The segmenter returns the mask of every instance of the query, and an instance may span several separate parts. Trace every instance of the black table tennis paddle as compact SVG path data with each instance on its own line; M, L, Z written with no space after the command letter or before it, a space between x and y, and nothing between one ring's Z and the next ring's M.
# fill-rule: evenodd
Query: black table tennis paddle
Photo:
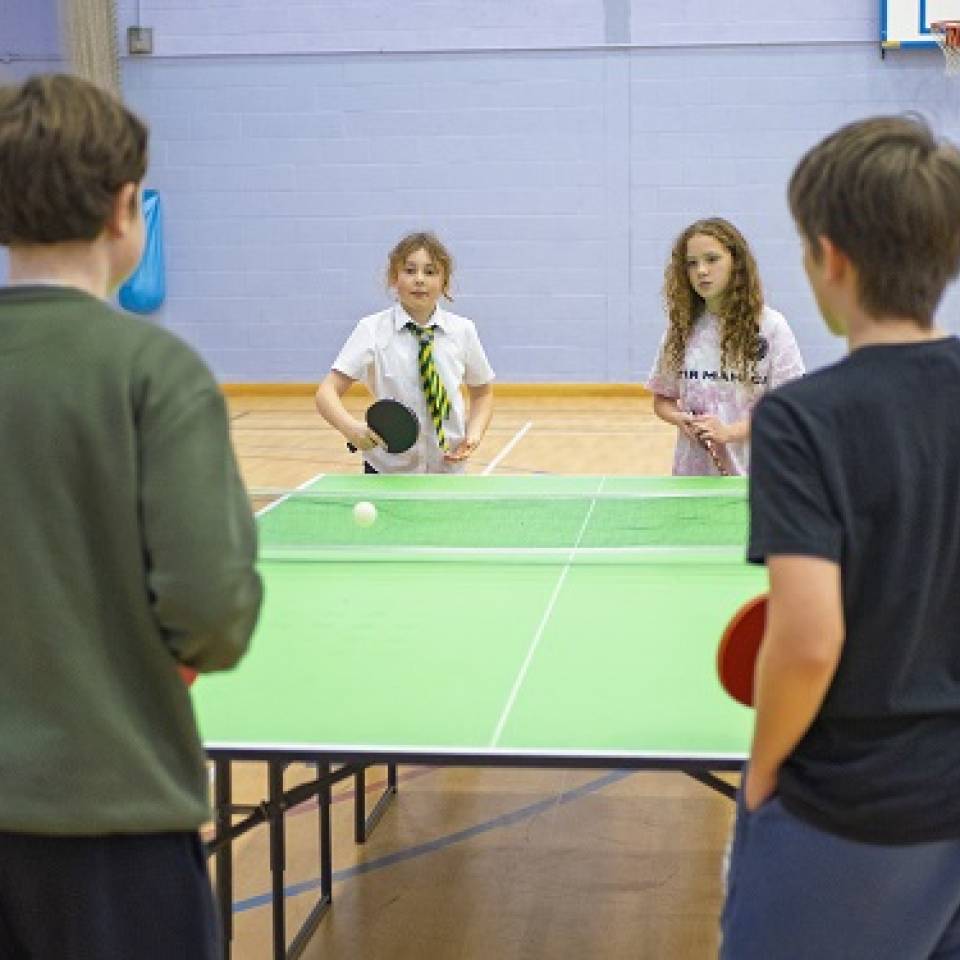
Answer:
M373 403L366 411L365 420L370 429L382 439L388 452L394 454L406 452L416 442L419 432L419 422L415 413L408 407L399 401L391 399L381 399ZM356 452L356 447L348 442L348 449L352 452Z

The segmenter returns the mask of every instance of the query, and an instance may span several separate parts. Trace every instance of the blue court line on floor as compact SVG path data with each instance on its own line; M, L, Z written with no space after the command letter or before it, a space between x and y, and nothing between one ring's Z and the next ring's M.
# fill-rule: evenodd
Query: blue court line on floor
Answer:
M632 775L634 771L622 770L612 772L576 788L496 817L466 829L355 866L333 872L333 882L340 882L430 854L485 833L510 826L550 809L554 806L570 803L603 789ZM272 902L271 894L267 893L234 902L233 913L240 913L268 905ZM319 877L285 887L286 896L294 896L319 888L320 882Z

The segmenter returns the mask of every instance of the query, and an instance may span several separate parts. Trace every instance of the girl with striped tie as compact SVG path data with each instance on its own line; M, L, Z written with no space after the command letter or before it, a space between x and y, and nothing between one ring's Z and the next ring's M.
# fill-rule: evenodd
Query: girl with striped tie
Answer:
M448 473L461 472L485 434L492 412L494 375L472 321L439 307L441 296L449 302L453 260L443 244L431 233L419 232L406 235L389 254L386 273L387 287L393 291L397 302L389 309L361 318L317 390L316 404L321 416L363 454L365 473ZM389 453L365 422L347 410L341 398L353 383L362 380L376 399L396 399L413 410L422 426L415 444L404 453ZM470 406L465 405L460 388L465 385Z

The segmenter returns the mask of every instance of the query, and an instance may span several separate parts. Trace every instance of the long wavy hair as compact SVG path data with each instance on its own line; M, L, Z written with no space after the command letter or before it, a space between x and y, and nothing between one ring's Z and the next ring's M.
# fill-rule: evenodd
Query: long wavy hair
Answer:
M721 328L721 367L738 373L744 383L749 386L755 373L760 346L759 325L763 299L758 267L745 238L733 224L721 218L708 218L691 223L675 241L665 272L663 298L668 318L665 357L671 369L678 371L682 370L687 343L696 321L706 312L706 302L691 286L687 266L687 244L695 234L713 237L728 250L733 260L728 285L723 292L717 318Z

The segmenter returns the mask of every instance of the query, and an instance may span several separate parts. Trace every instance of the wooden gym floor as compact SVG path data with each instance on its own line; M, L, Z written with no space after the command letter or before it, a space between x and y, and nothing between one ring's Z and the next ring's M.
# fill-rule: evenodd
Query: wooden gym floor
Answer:
M400 767L400 792L365 846L354 845L350 785L342 785L334 794L334 904L304 953L306 960L690 960L716 956L721 903L720 862L734 813L732 803L680 774L605 771L463 770ZM652 415L649 397L498 395L491 429L469 466L470 473L669 474L674 432ZM248 487L293 488L320 473L356 471L358 461L314 411L310 396L231 396L232 434ZM235 843L235 959L258 960L270 957L269 877L265 828L260 827ZM288 937L294 932L316 898L317 862L316 820L309 805L288 815L287 887L305 885L307 892L288 900ZM237 802L257 802L266 794L263 773L259 764L234 764ZM381 768L368 773L368 790L378 791ZM310 773L295 767L288 772L288 785ZM362 397L350 397L347 405L365 406Z

